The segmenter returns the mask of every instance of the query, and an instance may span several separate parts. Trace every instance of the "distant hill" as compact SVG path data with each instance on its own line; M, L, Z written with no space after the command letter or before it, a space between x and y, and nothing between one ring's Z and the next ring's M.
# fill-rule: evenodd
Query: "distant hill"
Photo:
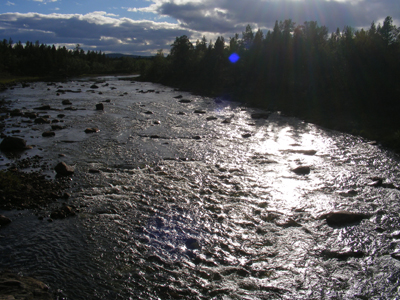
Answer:
M108 57L113 58L120 58L125 57L136 58L149 59L150 59L154 56L146 56L132 55L128 55L120 53L110 53L105 55Z

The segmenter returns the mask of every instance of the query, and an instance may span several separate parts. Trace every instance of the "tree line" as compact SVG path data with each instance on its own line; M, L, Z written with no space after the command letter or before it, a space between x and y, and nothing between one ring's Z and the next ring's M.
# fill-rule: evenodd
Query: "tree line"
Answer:
M220 35L213 44L204 37L193 44L186 35L177 38L171 46L170 54L165 57L163 50L159 50L155 58L142 72L142 79L176 86L205 94L221 96L293 115L299 116L336 129L347 130L371 137L380 136L385 129L395 134L387 134L387 139L400 140L400 83L400 30L394 25L391 17L387 17L382 24L372 23L369 29L356 30L348 25L329 34L327 26L320 26L316 21L308 21L298 25L290 19L275 23L273 30L266 33L259 29L254 32L249 24L239 37L238 33L226 40Z
M74 49L68 49L65 47L58 47L41 44L37 41L33 43L29 41L23 44L20 41L14 44L11 38L9 40L5 39L0 43L0 75L5 76L21 76L44 77L53 76L62 78L86 74L132 73L144 68L143 65L148 63L147 61L129 57L111 58L106 56L105 53L94 51L84 51L78 43Z

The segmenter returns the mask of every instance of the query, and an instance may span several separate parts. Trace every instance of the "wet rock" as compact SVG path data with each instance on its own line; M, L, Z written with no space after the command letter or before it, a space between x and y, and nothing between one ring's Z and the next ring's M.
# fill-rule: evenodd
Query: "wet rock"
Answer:
M84 132L87 133L96 133L100 131L99 128L94 127L92 128L86 128Z
M182 99L177 102L184 103L191 103L192 101L188 99Z
M270 115L270 113L253 113L252 115L251 113L251 118L254 119L267 119Z
M363 213L358 213L343 211L338 211L336 212L332 212L325 214L320 217L320 219L326 219L327 222L329 226L345 226L350 224L357 223L364 219L366 219L370 217L371 216Z
M184 97L181 95L176 96L174 98L176 99L180 99Z
M37 113L31 112L26 112L25 114L24 112L24 117L31 119L33 119L37 118Z
M301 227L301 224L300 224L291 218L289 218L285 220L280 220L275 222L276 225L280 227L286 228L291 227Z
M33 148L32 147L26 145L26 141L24 139L16 137L5 137L2 142L1 141L0 148L1 150L10 151L19 151L29 149Z
M47 132L43 132L42 135L44 137L54 137L56 135L54 131L45 131Z
M64 105L72 105L72 102L69 100L63 100L62 103Z
M79 90L76 91L68 89L67 90L59 89L55 92L64 94L68 92L71 93L80 93L83 91Z
M199 243L196 239L192 238L188 238L185 242L186 247L191 250L200 249L200 247Z
M73 111L77 111L77 108L75 108L71 106L69 107L64 108L64 110Z
M8 224L11 223L11 220L3 215L0 215L0 226L3 226Z
M323 250L321 253L321 255L329 259L331 258L335 258L341 260L346 260L350 258L361 258L365 256L365 253L362 251L357 251L359 250L353 251L339 251Z
M36 110L51 110L51 109L50 105L44 105L39 107L33 108Z
M161 123L161 122L157 120L152 122L154 123L152 124L156 125L160 125Z
M92 89L96 89L100 88L96 85L94 84L89 87Z
M243 139L244 138L248 138L252 136L252 134L248 133L244 134L242 134Z
M77 215L76 214L73 208L65 205L53 211L52 212L50 216L53 219L63 219L67 217L73 216Z
M195 110L194 113L199 114L206 114L206 111L202 110L198 109L200 110Z
M53 125L51 126L52 130L61 130L65 128L64 126L58 125Z
M96 104L96 110L104 110L104 104L103 103L100 103Z
M305 175L309 174L311 170L309 166L300 166L294 169L291 170L298 175Z
M293 153L302 154L312 156L316 154L318 152L315 150L285 150L282 152Z
M57 174L57 175L62 176L68 176L73 174L74 173L74 169L70 166L69 166L64 162L60 162L60 163L56 165L55 170Z
M34 121L35 124L49 124L52 122L46 118L42 117L38 117L40 118L36 118Z
M186 115L186 113L182 112L178 112L178 115Z
M22 116L23 114L20 109L15 109L10 112L10 116L14 117L18 116Z
M399 239L400 237L400 230L396 230L398 231L394 231L391 235L392 238Z
M92 174L96 174L100 173L100 170L96 169L89 169L88 172Z
M50 300L54 297L48 292L49 288L42 282L31 277L19 276L10 272L6 271L2 271L0 274L0 299L9 300L19 299L40 300Z
M392 258L397 259L395 260L400 260L400 251L396 251L390 254Z
M347 197L352 197L357 195L359 193L355 190L349 190L347 191L342 192L338 193L342 196Z
M208 121L216 120L219 118L212 116L208 117L205 119Z
M201 137L197 135L198 136L193 136L192 139L199 140L201 139Z
M65 116L65 114L58 114L57 117L60 118L64 118Z
M145 112L144 113L144 114L151 115L154 113L151 111L147 111Z

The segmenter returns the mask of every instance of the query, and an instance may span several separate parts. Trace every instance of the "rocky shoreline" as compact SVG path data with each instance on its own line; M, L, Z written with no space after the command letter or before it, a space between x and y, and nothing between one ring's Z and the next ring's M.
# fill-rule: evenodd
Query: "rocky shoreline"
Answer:
M65 192L70 183L68 177L62 176L58 176L54 179L47 179L42 171L38 171L24 172L23 170L29 168L33 169L43 164L42 157L37 155L22 159L20 159L20 155L21 151L29 151L32 147L26 144L25 140L21 138L7 136L4 134L5 122L6 117L0 117L0 128L2 141L0 148L5 157L12 158L13 162L6 169L0 170L0 210L15 210L30 209L35 210L39 220L46 218L50 223L53 219L66 218L64 217L75 215L75 209L65 204L55 208L52 204L59 200L65 201L69 198L69 194ZM18 275L11 271L7 270L0 270L0 299L23 299L38 300L55 299L46 284L32 277ZM0 99L0 113L12 116L18 113L7 108L10 103ZM12 220L0 214L0 228L7 226L12 226Z

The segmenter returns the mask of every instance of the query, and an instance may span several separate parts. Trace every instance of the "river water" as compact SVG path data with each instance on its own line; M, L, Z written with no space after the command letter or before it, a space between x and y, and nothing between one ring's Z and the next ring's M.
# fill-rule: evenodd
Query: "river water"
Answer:
M252 114L262 112L222 98L206 98L152 83L143 83L112 76L106 77L58 82L53 85L39 82L24 88L19 85L0 94L3 99L13 101L11 107L31 111L37 106L50 105L52 109L40 112L52 119L60 119L65 129L57 130L54 137L43 138L41 133L50 129L50 124L39 125L28 123L21 117L7 119L4 133L24 137L34 148L25 152L19 159L39 155L45 174L54 179L53 167L61 160L75 168L67 203L79 209L77 216L51 222L39 220L34 211L0 211L14 221L9 226L0 229L0 266L38 278L48 284L58 299L397 299L400 294L400 218L399 214L400 184L399 156L358 137L330 130L273 112L267 119L252 119ZM320 216L326 213L340 210L366 213L372 216L358 223L335 227L328 225ZM310 166L310 174L299 175L291 171L298 166ZM15 161L1 153L0 169ZM77 110L67 110L61 102L68 99ZM98 127L100 132L88 134L83 131L89 127ZM104 102L104 111L95 111L95 104ZM383 180L383 185L373 186L377 176ZM70 92L56 94L59 89Z

